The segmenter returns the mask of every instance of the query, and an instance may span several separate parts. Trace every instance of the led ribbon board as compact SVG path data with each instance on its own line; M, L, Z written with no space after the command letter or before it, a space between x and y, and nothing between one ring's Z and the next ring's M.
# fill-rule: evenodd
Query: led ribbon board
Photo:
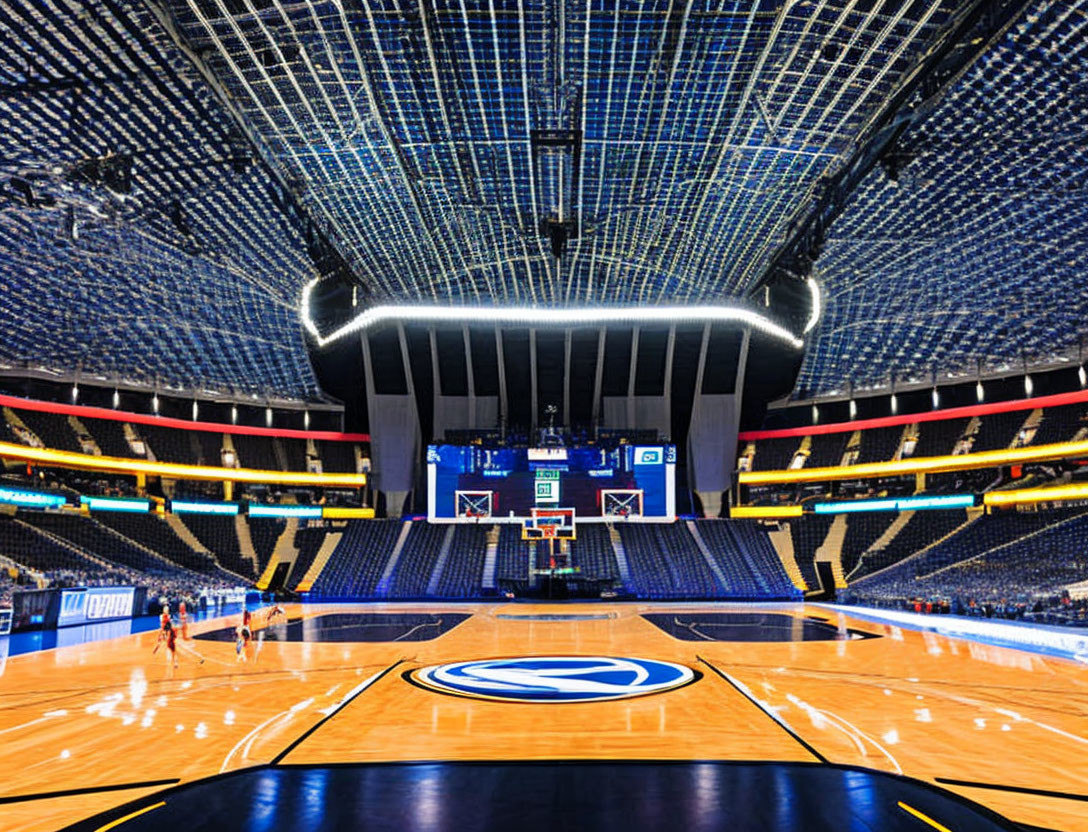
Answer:
M304 286L300 312L303 324L322 347L345 336L383 323L395 321L429 323L471 324L475 323L517 325L536 327L551 325L568 327L609 324L692 323L731 323L745 325L798 349L805 343L788 330L752 310L738 306L711 305L691 306L661 306L577 308L573 309L522 307L383 305L368 309L346 324L326 335L320 333L310 313L310 298L317 279Z
M318 506L297 506L275 505L249 504L247 511L250 517L299 518L314 519L322 517L322 508Z
M239 504L230 502L204 502L171 500L170 505L170 512L176 514L236 515L239 513Z
M892 499L846 501L817 503L813 507L813 514L834 514L887 511L904 511L965 508L975 506L976 498L971 493L960 495L946 495L929 497L923 496Z
M80 496L80 502L92 511L106 511L140 513L147 513L150 509L150 500L135 498L113 498Z
M0 503L30 508L58 508L66 503L66 499L63 495L14 489L6 487L0 487Z

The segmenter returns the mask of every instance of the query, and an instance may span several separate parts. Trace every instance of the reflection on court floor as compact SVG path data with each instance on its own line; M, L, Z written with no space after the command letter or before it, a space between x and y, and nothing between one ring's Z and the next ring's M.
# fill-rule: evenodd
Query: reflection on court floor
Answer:
M776 613L700 612L652 613L641 616L677 639L688 641L772 642L824 641L840 641L876 637L876 634L832 625L822 620Z
M281 625L270 625L262 631L266 639L290 642L350 642L354 643L416 641L428 641L439 637L469 618L470 614L448 612L440 615L420 613L402 614L370 614L350 613L328 614L284 621ZM206 640L234 642L237 637L235 627L225 627L198 634L196 638Z

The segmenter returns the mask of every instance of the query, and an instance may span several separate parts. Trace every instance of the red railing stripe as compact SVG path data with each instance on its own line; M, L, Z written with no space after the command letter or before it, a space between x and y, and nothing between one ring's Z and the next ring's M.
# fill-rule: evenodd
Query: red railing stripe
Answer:
M1079 403L1088 401L1088 390L1039 397L973 405L926 412L793 428L746 431L740 433L738 439L742 441L831 434L883 427L901 426L910 424L987 415Z
M159 426L183 430L205 431L240 435L352 442L370 442L369 434L331 431L314 431L280 428L257 427L200 421L195 421L87 406L28 399L0 394L0 406L6 406L18 410L26 410L76 416L82 418L101 419Z

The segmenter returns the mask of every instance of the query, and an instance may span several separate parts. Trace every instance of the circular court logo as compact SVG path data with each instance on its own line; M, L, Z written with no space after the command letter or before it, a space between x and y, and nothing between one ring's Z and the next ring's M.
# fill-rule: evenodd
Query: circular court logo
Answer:
M550 703L592 702L628 698L671 690L692 682L697 678L696 672L685 666L661 661L623 657L588 657L554 656L493 659L438 665L418 669L406 675L411 681L438 692L484 699L517 702Z

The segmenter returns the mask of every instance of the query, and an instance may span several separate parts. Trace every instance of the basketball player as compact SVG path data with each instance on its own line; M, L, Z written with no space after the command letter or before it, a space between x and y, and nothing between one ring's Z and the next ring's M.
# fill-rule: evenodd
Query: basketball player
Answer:
M178 667L177 654L177 646L176 642L177 636L177 631L172 625L168 616L161 635L164 637L167 650L167 657L168 665L172 664L173 669Z
M248 661L248 655L250 642L252 638L251 621L251 614L246 608L243 612L243 616L241 624L236 629L237 636L236 647L237 660L244 663Z
M286 623L287 614L284 608L278 603L276 603L269 613L266 620L266 627L270 627L277 623ZM278 620L282 617L283 621Z
M172 624L169 612L169 607L163 602L159 620L160 624L157 641L152 653L157 653L159 648L166 639L168 629L172 628Z
M188 622L186 601L180 600L178 609L180 630L181 630L181 638L184 640L190 640L191 638L188 631Z
M170 621L170 614L168 602L164 600L161 604L160 625L160 630L164 630L166 626Z

